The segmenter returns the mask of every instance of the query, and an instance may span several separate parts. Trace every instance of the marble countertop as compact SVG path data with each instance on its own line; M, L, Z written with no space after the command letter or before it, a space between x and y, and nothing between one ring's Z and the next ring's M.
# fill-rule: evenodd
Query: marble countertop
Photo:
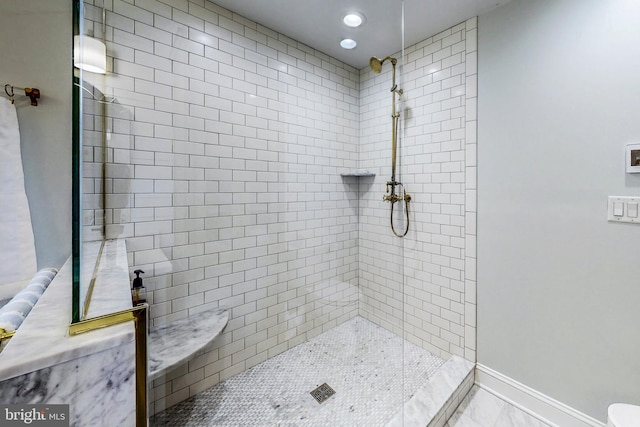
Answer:
M17 332L0 354L0 381L11 378L111 348L134 340L134 324L130 322L70 337L68 330L71 319L71 300L72 264L69 258L20 327ZM105 242L95 290L89 311L90 317L131 307L131 302L127 269L126 247L123 240L111 240ZM117 293L117 298L110 297Z
M192 315L187 318L182 319L152 328L149 333L148 344L148 357L149 381L157 379L174 367L189 360L199 351L219 335L228 323L229 315L228 310L224 308L216 308Z

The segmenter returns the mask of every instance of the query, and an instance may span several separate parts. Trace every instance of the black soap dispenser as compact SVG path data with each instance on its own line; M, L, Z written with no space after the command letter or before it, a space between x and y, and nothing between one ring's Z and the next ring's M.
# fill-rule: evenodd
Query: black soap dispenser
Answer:
M133 304L136 305L146 302L146 295L145 288L143 285L143 280L140 276L140 274L144 274L144 271L140 270L135 270L134 273L137 277L133 279L132 294Z

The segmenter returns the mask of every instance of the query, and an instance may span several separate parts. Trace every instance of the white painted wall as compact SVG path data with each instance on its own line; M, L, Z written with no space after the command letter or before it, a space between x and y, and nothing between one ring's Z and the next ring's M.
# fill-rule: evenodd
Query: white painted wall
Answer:
M478 266L478 362L604 422L607 407L611 402L622 401L640 404L640 264L639 260L640 226L606 222L607 195L640 195L640 175L625 175L623 160L624 144L640 140L640 26L640 2L629 0L518 0L485 15L479 19Z
M30 0L26 2L18 2L11 0L0 0L0 50L2 57L0 64L0 84L39 88L42 96L37 107L30 107L28 98L21 96L15 98L21 135L21 146L26 190L30 207L39 267L60 267L71 253L71 214L72 100L71 90L72 78L71 48L72 2L68 0Z

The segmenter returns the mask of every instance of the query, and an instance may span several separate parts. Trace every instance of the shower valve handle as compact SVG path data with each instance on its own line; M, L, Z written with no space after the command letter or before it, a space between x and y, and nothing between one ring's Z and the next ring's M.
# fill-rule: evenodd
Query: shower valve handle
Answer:
M386 186L386 193L389 193L383 196L383 201L394 203L403 200L402 196L396 194L395 190L396 186L402 186L402 184L401 183L394 180L390 181L387 181ZM391 191L389 191L389 186L391 186Z
M383 201L388 202L395 203L403 200L405 199L401 196L396 194L388 194L383 196Z

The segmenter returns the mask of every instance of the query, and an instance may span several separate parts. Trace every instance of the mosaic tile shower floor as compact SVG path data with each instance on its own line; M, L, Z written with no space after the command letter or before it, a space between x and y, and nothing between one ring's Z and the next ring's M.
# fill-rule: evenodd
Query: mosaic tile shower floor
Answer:
M445 361L360 317L356 317L316 337L155 415L150 421L150 426L231 426L235 427L250 426L384 426L399 408ZM317 403L309 392L325 382L337 392L322 404Z

